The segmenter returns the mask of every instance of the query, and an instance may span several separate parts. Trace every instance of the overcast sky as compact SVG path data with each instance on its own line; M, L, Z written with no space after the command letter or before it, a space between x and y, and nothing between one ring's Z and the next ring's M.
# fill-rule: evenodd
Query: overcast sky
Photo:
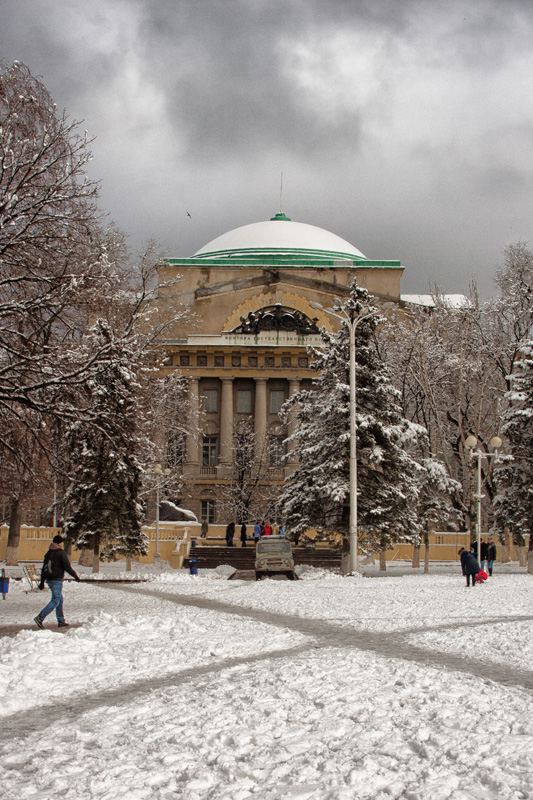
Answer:
M370 259L400 259L405 266L402 292L426 292L434 282L447 292L466 291L473 276L485 296L494 293L493 278L507 244L532 240L533 114L533 3L529 0L350 0L0 0L0 57L7 66L16 58L40 76L58 104L95 136L91 174L102 181L101 205L136 247L154 236L172 257L187 257L225 230L269 218L280 209L280 175L283 171L283 210L294 220L323 227L347 239Z

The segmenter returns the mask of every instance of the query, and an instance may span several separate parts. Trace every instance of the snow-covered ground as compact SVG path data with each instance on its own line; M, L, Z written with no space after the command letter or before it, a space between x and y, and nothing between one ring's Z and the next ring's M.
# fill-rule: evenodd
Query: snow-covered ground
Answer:
M533 798L533 577L525 574L497 574L483 586L466 589L460 574L353 579L308 569L298 582L268 580L260 583L226 580L211 570L195 578L183 572L150 572L150 583L113 586L66 583L65 592L66 619L83 625L58 634L52 615L44 632L31 625L31 620L49 598L49 591L26 594L21 583L13 583L6 600L0 602L0 626L28 626L0 642L0 794L4 800L64 798L114 800L119 798L208 800L258 798L457 800Z

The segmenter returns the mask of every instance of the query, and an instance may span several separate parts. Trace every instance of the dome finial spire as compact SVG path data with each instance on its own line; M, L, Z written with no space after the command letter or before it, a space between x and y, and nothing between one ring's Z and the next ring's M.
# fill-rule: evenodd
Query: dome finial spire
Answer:
M282 200L283 180L283 171L281 171L280 184L280 206L279 211L281 215L282 212Z

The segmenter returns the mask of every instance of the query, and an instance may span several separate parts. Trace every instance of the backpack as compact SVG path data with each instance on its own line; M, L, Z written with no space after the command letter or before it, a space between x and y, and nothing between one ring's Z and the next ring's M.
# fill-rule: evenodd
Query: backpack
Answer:
M44 580L52 579L53 572L52 553L50 553L49 557L45 561L43 565L43 570Z

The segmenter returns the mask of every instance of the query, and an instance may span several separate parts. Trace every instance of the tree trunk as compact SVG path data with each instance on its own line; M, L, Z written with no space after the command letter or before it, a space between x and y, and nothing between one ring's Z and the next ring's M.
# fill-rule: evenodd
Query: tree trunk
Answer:
M132 572L132 558L129 554L127 557L126 555L126 571L130 572L131 570Z
M342 552L341 557L341 575L345 575L349 574L350 570L350 555L346 552Z
M420 548L421 550L420 544L416 544L413 549L412 568L419 568L420 566Z
M386 549L380 549L379 554L379 567L380 571L386 571Z
M524 568L527 564L527 551L525 546L515 546L515 551L517 555L518 559L519 566Z
M533 534L530 534L528 551L527 556L527 570L529 574L533 575Z
M100 549L99 544L95 544L93 551L93 573L99 573L100 567Z
M340 570L342 575L347 575L350 571L350 552L349 539L343 535L341 546L341 563Z
M19 549L20 539L20 532L22 520L22 499L19 494L11 499L10 508L10 513L9 528L6 552L5 556L6 566L18 566Z
M510 561L510 557L509 553L508 546L510 539L507 532L507 529L505 529L505 533L501 538L501 563L507 563Z
M425 549L424 556L424 574L429 574L429 531L426 530L424 533L424 545Z
M93 548L82 548L79 557L78 562L78 566L92 567L93 563Z

